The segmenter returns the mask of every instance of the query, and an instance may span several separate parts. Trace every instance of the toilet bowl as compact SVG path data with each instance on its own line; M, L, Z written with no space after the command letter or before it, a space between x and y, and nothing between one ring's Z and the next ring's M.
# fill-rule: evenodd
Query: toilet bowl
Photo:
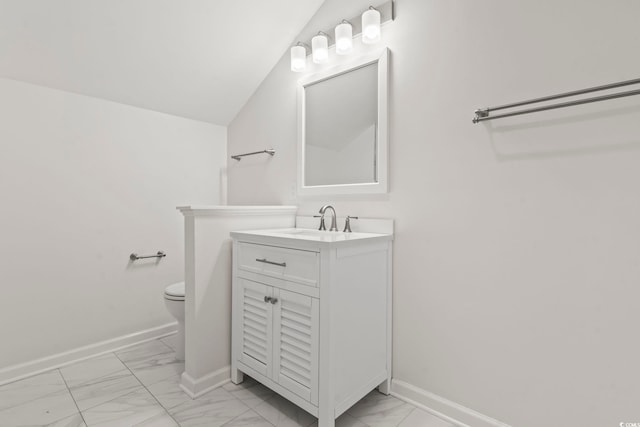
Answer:
M184 360L185 352L185 328L184 324L185 316L185 282L179 282L170 285L165 288L164 295L165 304L169 312L178 321L178 331L175 337L175 351L177 360Z

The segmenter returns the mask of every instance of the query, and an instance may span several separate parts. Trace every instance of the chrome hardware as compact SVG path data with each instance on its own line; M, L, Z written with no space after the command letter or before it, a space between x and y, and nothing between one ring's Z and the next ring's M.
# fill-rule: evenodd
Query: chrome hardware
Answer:
M475 116L472 121L473 123L507 117L568 107L630 96L640 95L640 89L581 99L565 102L556 103L537 107L519 110L491 116L490 114L494 111L513 108L527 105L556 100L558 99L618 88L624 86L640 84L640 78L636 79L598 86L534 99L493 107L479 109L475 111Z
M329 231L338 231L338 229L336 223L336 214L335 210L332 206L328 205L324 205L318 212L324 216L324 215L327 209L331 209L332 214L331 219L331 225ZM322 220L321 222L321 227L322 225Z
M230 157L235 160L240 161L242 157L247 156L265 153L271 155L269 156L274 156L275 154L275 150L273 149L265 149L265 150L248 153L238 155L234 155Z
M314 218L320 218L320 225L318 229L320 231L325 231L326 229L324 219L324 214L322 215L314 215Z
M358 217L354 216L347 216L345 222L345 226L343 232L347 232L351 233L352 231L350 225L350 219L358 219Z
M286 262L281 263L270 261L265 258L266 259L256 259L257 262L259 262L274 265L284 267L286 267Z
M135 253L131 253L129 257L130 261L135 261L140 259L155 258L162 258L166 256L166 255L163 251L159 251L154 255L140 256Z

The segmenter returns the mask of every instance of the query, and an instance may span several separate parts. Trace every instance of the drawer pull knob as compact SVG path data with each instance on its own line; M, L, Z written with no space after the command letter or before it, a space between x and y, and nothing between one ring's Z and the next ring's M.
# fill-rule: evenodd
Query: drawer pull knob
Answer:
M276 298L270 298L271 305L272 304L276 304L278 301L278 299Z
M264 296L264 302L267 303L271 302L272 300L272 298L268 296Z
M270 261L265 258L263 259L256 259L257 262L259 262L274 265L284 267L286 267L286 262L281 263Z

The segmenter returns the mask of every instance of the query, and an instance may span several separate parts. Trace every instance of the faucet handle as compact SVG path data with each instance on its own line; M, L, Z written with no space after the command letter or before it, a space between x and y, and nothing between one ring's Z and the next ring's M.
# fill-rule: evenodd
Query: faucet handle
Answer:
M358 219L358 217L354 216L347 216L345 222L345 226L343 232L352 232L350 225L350 219Z
M320 231L326 231L326 229L324 221L324 214L322 215L315 215L312 217L316 218L320 218L320 225L318 229Z

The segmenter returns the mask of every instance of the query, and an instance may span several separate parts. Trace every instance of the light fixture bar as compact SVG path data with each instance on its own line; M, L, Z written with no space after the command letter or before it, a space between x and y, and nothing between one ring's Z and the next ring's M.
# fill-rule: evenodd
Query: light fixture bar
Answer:
M389 0L379 5L371 5L380 12L381 17L380 21L382 25L395 19L394 8L394 0ZM352 34L354 38L362 33L361 13L356 16L346 19L352 26ZM333 35L334 33L335 26L324 30L322 32ZM335 42L333 37L329 40L334 42L328 47L334 46ZM311 39L304 42L308 45L311 45ZM308 51L309 55L312 52Z

